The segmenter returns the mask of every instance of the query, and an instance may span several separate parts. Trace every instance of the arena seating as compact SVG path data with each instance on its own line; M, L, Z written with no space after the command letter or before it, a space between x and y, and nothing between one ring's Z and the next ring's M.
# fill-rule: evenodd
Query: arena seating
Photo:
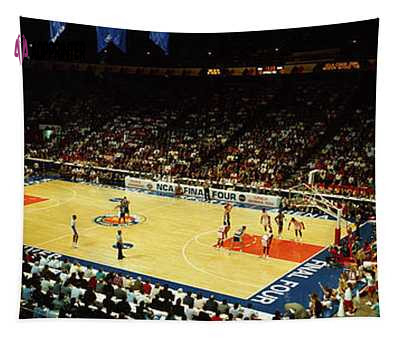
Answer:
M308 164L297 171L300 178L302 174L307 174L310 170L315 169L321 170L316 180L320 191L344 195L370 197L374 197L374 183L375 150L374 143L375 129L374 108L371 106L360 106L355 110L355 114L349 117L342 118L338 127L337 131L324 147L309 160Z
M31 94L33 104L26 108L26 156L144 172L154 177L169 176L176 178L209 179L216 182L249 185L271 188L287 188L305 181L310 170L315 169L325 170L317 180L322 191L350 196L374 198L374 96L366 104L365 96L374 92L373 81L364 81L363 77L337 73L333 76L293 75L284 78L255 80L162 78L144 78L131 83L127 76L113 76L112 81L99 80L88 74L76 74L67 82L59 81L59 85L48 79L49 88L37 89ZM39 129L39 125L62 125L61 136L44 141ZM71 87L68 96L63 89L66 82Z
M28 318L108 318L131 319L184 320L262 320L271 319L270 315L236 304L232 304L225 301L217 301L213 296L203 297L200 293L185 291L181 288L174 290L155 281L143 280L139 277L123 276L116 273L83 265L78 262L71 263L68 259L61 260L51 256L39 255L28 251L24 253L22 289L21 294L21 318Z

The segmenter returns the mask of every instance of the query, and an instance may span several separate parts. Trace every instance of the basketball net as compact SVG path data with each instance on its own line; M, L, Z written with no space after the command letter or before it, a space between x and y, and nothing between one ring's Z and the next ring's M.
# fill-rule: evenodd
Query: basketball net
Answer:
M301 184L296 186L289 189L289 201L290 207L299 208L304 208L317 209L328 215L333 217L337 221L334 233L334 243L338 245L340 243L341 233L341 228L346 226L351 223L342 217L342 209L337 207L330 201L321 195L317 190L310 186L306 184Z

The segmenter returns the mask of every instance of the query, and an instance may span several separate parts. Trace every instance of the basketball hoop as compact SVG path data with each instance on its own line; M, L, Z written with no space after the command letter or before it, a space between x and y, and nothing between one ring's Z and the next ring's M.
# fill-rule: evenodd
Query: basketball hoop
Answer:
M315 188L307 184L301 184L293 187L289 189L289 204L295 208L304 208L317 209L332 217L337 221L336 226L334 232L334 244L338 245L340 243L341 235L341 228L349 223L342 216L342 208L339 208L333 204L328 200L321 195Z

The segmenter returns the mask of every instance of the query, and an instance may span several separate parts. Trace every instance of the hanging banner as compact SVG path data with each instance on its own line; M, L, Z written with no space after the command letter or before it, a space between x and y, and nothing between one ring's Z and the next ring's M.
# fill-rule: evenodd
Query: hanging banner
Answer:
M97 51L100 52L111 42L122 51L125 53L127 52L126 43L126 37L127 33L125 29L120 29L104 27L96 27L97 37Z
M50 41L54 43L64 31L66 27L66 23L64 22L53 21L49 21L50 29Z
M169 53L169 33L157 32L150 32L149 36L150 40L151 40L163 50L166 55L170 54Z

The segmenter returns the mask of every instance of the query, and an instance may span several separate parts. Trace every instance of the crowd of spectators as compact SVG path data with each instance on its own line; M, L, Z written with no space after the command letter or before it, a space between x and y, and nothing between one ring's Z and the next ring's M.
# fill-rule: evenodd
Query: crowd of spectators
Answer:
M351 266L346 270L342 272L339 278L337 287L328 287L320 284L321 291L312 293L309 298L309 304L307 312L310 317L319 318L333 316L354 316L361 307L368 307L373 311L374 315L379 316L379 301L377 289L378 285L376 263L365 261L364 264ZM362 302L361 298L362 295L366 297Z
M359 236L354 235L353 239L349 238L341 241L340 246L331 246L329 250L329 256L326 260L330 266L339 266L347 261L351 261L346 270L341 273L337 287L325 287L321 285L323 295L321 312L329 309L333 310L335 303L337 308L337 313L341 316L347 315L352 316L361 306L361 301L360 296L365 294L364 304L372 309L378 317L379 315L378 280L377 274L377 255L376 240L373 238L370 240L362 242Z
M106 82L91 79L84 82L70 80L71 92L57 89L34 93L26 115L26 156L95 166L133 171L149 174L155 178L166 175L175 178L207 179L212 182L247 185L269 188L286 188L305 181L310 170L321 169L318 181L321 190L348 195L374 197L374 107L362 105L360 93L364 91L360 79L342 75L337 78L314 78L305 74L291 78L245 81L197 79L143 78L131 81L126 76ZM44 141L39 126L61 126L61 131ZM72 177L81 175L70 173ZM339 119L345 117L344 123Z
M374 197L375 178L374 174L375 158L375 150L374 143L375 129L374 110L372 106L362 109L357 109L354 116L348 117L328 144L308 162L308 168L302 170L306 172L315 169L320 170L316 178L316 183L319 191L345 195L370 197Z
M116 186L124 186L125 180L125 174L120 172L103 170L95 169L90 166L79 166L61 165L61 166L58 172L61 178L71 181L76 182L85 182L95 184L100 184Z
M345 268L340 274L337 285L329 287L328 285L319 283L320 290L314 292L309 295L308 305L304 306L295 302L285 304L285 312L277 311L272 319L281 319L285 317L293 319L300 318L323 318L337 316L341 317L348 316L374 315L379 316L378 278L377 267L376 239L373 234L369 240L364 240L355 233L342 240L340 246L331 246L329 249L329 255L326 260L328 267L342 268L345 263Z
M33 166L24 165L24 179L32 178L33 177L37 177L42 175L42 172L38 163L34 163Z
M243 320L254 320L269 319L268 314L258 312L252 309L252 305L242 306L238 303L229 303L225 300L219 301L212 295L206 297L201 294L180 288L174 289L165 284L113 272L108 272L65 259L60 259L56 257L25 251L23 257L23 270L20 317L25 318L89 318L114 319L180 320L220 321Z

